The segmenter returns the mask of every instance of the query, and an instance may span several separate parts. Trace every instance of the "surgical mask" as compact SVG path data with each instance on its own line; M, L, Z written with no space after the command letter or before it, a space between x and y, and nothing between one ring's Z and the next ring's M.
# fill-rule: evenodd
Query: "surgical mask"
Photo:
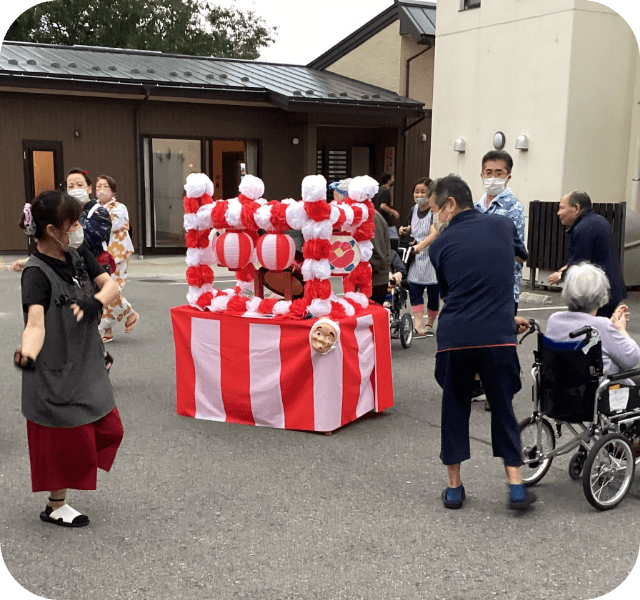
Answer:
M75 250L79 248L82 244L84 240L84 232L82 227L78 227L75 231L68 232L69 238L69 243L65 245L61 242L55 238L62 247L63 251Z
M428 202L428 198L425 196L415 196L414 199L415 203L420 207L424 207Z
M486 193L491 196L496 196L500 194L505 189L506 179L494 178L484 178L483 181Z
M89 201L89 197L87 189L81 188L76 188L69 191L68 190L68 194L75 198L83 204Z
M100 190L96 192L97 197L101 200L106 200L111 198L112 192L108 190Z

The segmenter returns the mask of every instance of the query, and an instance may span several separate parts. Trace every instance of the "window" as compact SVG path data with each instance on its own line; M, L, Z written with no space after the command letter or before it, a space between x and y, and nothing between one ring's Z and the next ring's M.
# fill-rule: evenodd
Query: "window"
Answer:
M475 8L479 8L481 5L481 0L460 0L460 10L466 10Z

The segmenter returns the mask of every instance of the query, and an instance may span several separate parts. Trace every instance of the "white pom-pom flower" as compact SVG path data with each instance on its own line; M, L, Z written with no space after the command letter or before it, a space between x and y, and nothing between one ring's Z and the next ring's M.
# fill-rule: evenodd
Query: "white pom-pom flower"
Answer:
M361 255L360 262L367 262L371 259L373 251L373 245L371 241L365 241L363 242L359 242L358 244L360 251Z
M197 229L198 221L197 214L193 213L186 213L183 217L183 225L185 230L187 231L191 229Z
M367 308L369 304L369 300L363 293L359 292L347 292L344 297L350 299L364 308Z
M344 213L346 218L343 227L349 227L352 225L354 218L354 212L351 206L347 204L342 204L340 207Z
M239 192L252 200L256 200L262 197L264 193L264 184L261 179L253 175L247 174L242 179L239 186Z
M351 317L355 315L355 309L352 305L342 298L336 298L332 298L332 300L341 305L344 309L347 317Z
M305 177L302 182L302 197L303 201L308 202L326 201L327 197L327 183L325 178L321 175L311 175Z
M349 197L358 202L362 202L372 198L378 191L379 186L375 179L374 179L369 176L360 176L353 178L348 187Z
M226 310L229 301L231 297L225 294L213 298L211 302L209 308L212 312L217 312L221 311Z
M273 310L273 315L284 315L289 313L292 302L283 300L275 303Z
M241 227L241 215L242 205L237 198L233 198L228 201L228 207L225 213L225 218L227 222L230 226L234 228Z
M328 259L315 260L311 259L305 259L301 268L304 281L308 281L315 278L323 280L329 278L331 274L331 266Z
M328 299L324 300L319 298L314 298L311 302L308 309L311 314L315 317L321 317L330 314L331 310L331 301Z
M288 203L286 211L286 220L291 229L298 230L302 230L304 224L309 220L302 202L293 201L292 203Z
M196 213L197 217L197 229L200 230L210 229L214 226L211 217L212 209L214 204L207 204L200 207Z
M271 211L272 206L268 205L262 205L255 213L255 221L259 228L266 230L271 230L272 226L270 221Z
M302 232L305 240L316 239L329 239L332 234L333 228L330 220L326 220L318 222L309 219L302 227Z
M217 262L217 259L215 251L215 246L211 244L206 248L198 249L198 253L200 264L211 265Z
M187 196L193 198L199 198L205 194L212 196L214 188L213 183L207 175L203 173L193 173L187 176L184 188Z
M188 267L197 267L200 263L199 257L199 253L197 248L188 248L186 253L186 257L185 261Z
M263 316L258 312L258 308L262 300L260 297L255 297L247 302L246 307L246 312L241 316L248 317L258 317Z

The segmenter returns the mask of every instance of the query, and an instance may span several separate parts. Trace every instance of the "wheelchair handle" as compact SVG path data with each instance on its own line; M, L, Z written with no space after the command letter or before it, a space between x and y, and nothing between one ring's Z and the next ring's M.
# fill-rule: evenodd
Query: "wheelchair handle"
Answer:
M539 332L541 331L540 327L535 319L531 318L529 321L530 328L529 329L522 337L519 341L520 342L517 343L522 344L525 339L530 335L537 331Z
M579 329L569 333L569 337L572 338L572 339L585 334L589 336L590 337L592 329L590 326L586 326Z

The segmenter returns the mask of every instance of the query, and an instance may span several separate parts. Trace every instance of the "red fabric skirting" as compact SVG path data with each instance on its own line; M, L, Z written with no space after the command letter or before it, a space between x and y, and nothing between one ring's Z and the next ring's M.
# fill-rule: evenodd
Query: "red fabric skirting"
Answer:
M96 490L97 469L110 470L123 436L123 429L118 409L114 408L110 413L93 423L71 428L56 428L39 425L27 420L27 430L31 469L32 492L49 491L69 488L84 490Z

